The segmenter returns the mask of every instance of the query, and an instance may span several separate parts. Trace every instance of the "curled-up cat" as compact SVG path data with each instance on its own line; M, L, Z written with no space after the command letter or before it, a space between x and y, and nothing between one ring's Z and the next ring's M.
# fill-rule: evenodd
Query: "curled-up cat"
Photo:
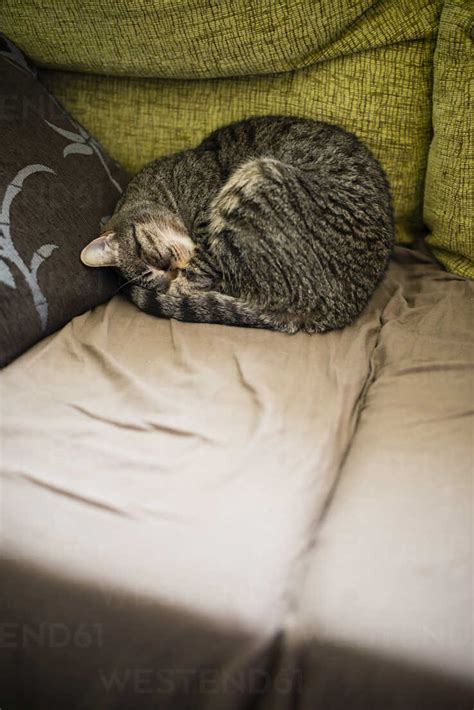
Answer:
M90 266L114 266L129 283L129 297L139 308L151 314L179 320L267 328L290 333L299 331L320 332L348 325L362 312L386 269L394 239L394 221L388 183L380 164L353 134L324 122L281 116L265 116L237 122L214 131L198 147L165 157L148 165L133 178L119 202L105 232L82 250L81 261Z

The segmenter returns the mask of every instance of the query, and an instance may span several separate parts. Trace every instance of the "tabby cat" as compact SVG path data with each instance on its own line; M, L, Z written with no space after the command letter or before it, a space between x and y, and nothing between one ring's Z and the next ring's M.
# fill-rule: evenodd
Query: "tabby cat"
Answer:
M196 147L154 161L133 177L104 232L84 249L80 257L87 266L115 266L129 283L129 297L142 311L179 320L267 328L290 333L302 330L310 333L339 328L351 323L362 312L385 271L394 241L394 222L388 183L380 164L353 134L324 122L284 116L266 116L240 121L214 131Z

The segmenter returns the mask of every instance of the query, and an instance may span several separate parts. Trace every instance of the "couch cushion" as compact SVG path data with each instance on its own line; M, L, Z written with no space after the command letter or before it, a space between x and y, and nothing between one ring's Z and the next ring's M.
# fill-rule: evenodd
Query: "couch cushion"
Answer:
M145 315L121 297L73 320L62 331L36 346L0 374L0 400L2 404L2 548L8 564L0 573L10 581L1 590L10 645L0 648L5 664L21 661L15 674L26 695L22 707L71 707L232 708L231 695L239 687L242 664L253 663L255 650L273 644L288 604L287 592L305 552L354 430L358 404L370 371L370 356L380 328L380 314L394 284L383 283L357 325L315 337L162 320ZM181 678L150 695L138 690L132 699L113 684L108 690L101 678L135 669L155 672L172 668ZM54 622L73 635L80 624L93 637L87 645L74 644L74 636L64 645L30 644L20 652L14 648L26 613L28 628L54 633ZM195 685L186 690L185 678L200 679L200 669L208 669L220 693ZM226 674L236 674L233 684L220 685ZM244 677L243 694L248 698L250 677Z
M33 68L8 40L0 36L0 91L2 106L0 113L0 131L2 138L2 154L0 170L0 366L4 365L41 338L62 326L73 317L104 301L114 293L118 286L118 279L110 270L91 271L80 263L79 255L82 247L99 233L102 219L111 213L127 180L127 174L107 157L94 139L67 115L37 79Z
M474 279L474 140L472 94L472 78L474 74L474 23L473 4L459 0L446 0L443 10L434 60L433 121L434 136L429 153L424 208L424 216L431 233L427 239L435 255L444 266L451 271Z
M359 134L370 145L388 173L393 189L397 219L397 241L408 242L422 229L422 195L431 130L432 59L441 0L360 0L356 2L299 0L284 3L265 0L257 3L199 0L157 1L127 0L118 4L96 0L85 6L77 0L55 3L33 0L20 3L9 0L0 4L0 22L32 57L50 69L74 70L44 76L44 80L69 110L103 141L113 156L133 171L160 155L195 144L207 133L226 122L261 113L289 113L335 122ZM93 72L93 76L81 76L78 71ZM190 78L207 81L183 81Z
M348 697L356 709L389 707L404 710L465 708L453 701L469 671L469 593L471 500L469 487L472 350L466 324L474 286L407 250L397 249L396 259L366 312L356 324L339 332L308 336L165 321L146 316L120 297L76 319L0 373L2 413L2 560L0 661L16 708L198 708L217 710L248 707L255 688L270 697L270 710L293 708L340 710ZM453 682L449 704L439 677L445 675Z
M279 72L291 70L339 56L412 40L433 32L441 0L381 0L358 0L351 2L344 0L261 0L252 4L241 0L127 0L117 3L104 0L90 0L86 9L82 0L63 0L60 4L43 0L3 0L0 9L0 26L35 60L44 66L103 74L173 78L203 78Z
M422 256L398 251L391 272L399 287L383 310L381 331L371 358L371 381L360 404L358 424L333 494L313 541L312 553L307 555L302 583L295 587L295 613L291 616L281 670L299 667L309 669L299 696L302 708L345 708L345 698L358 710L389 707L393 710L468 709L474 697L473 551L474 377L474 339L471 326L474 284L446 272ZM280 708L274 695L267 708Z
M414 232L422 228L421 213L425 167L431 132L431 86L433 38L426 37L380 49L341 56L295 72L266 76L194 81L177 81L98 76L59 72L42 72L42 79L73 115L96 134L112 154L128 168L134 170L158 156L196 144L209 132L220 125L252 115L275 113L300 115L333 122L353 131L367 143L382 163L390 180L396 213L398 241L409 241Z

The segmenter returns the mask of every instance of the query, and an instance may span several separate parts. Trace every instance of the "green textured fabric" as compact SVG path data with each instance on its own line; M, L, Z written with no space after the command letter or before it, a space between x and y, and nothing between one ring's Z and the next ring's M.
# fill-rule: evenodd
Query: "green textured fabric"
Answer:
M280 72L308 66L316 62L425 36L436 28L440 0L283 0L94 0L3 0L0 4L0 28L39 64L52 68L118 75L171 78L206 78Z
M434 40L427 39L341 57L295 72L255 77L194 81L133 79L44 71L42 79L68 110L102 142L113 157L134 171L153 158L194 144L212 129L227 122L251 115L272 113L287 113L331 121L352 130L366 142L381 161L389 176L396 210L398 242L408 242L414 232L422 229L423 180L431 134L431 63Z
M474 1L447 0L441 17L438 40L434 58L433 121L434 136L429 154L424 209L425 222L432 232L426 239L434 254L448 270L470 278L474 278L474 110L472 92L474 72Z
M83 0L1 0L0 26L45 68L41 76L65 107L103 142L113 156L133 171L155 157L196 144L206 133L224 123L256 114L287 113L335 122L359 135L382 162L391 183L397 219L397 241L408 242L423 229L422 216L424 179L431 136L431 102L433 54L442 0L286 0L260 0L254 3L241 0L89 0L86 12Z

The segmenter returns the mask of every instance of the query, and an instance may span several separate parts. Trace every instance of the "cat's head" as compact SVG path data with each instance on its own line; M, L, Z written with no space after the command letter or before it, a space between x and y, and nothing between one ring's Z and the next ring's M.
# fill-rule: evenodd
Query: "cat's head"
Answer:
M193 254L195 247L181 219L168 210L147 205L138 209L123 209L114 214L103 233L87 245L81 252L81 260L85 265L93 267L114 267L119 270L126 280L147 288L165 289L180 270L185 268Z

